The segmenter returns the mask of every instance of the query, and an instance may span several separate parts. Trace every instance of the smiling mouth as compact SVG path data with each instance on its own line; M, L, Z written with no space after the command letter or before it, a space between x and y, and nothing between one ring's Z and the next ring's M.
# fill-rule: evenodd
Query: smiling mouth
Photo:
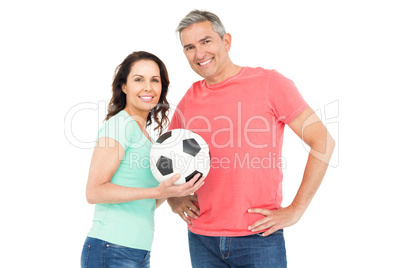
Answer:
M203 66L211 62L214 58L214 57L210 59L203 62L197 63L198 65Z
M145 101L150 101L154 98L151 96L139 96L139 98Z

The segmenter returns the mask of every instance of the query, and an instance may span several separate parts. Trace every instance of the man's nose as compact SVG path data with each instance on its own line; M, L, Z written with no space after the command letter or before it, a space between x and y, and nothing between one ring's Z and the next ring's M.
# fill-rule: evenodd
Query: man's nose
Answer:
M201 47L197 48L196 49L196 56L197 60L203 60L205 58L206 54L205 50Z

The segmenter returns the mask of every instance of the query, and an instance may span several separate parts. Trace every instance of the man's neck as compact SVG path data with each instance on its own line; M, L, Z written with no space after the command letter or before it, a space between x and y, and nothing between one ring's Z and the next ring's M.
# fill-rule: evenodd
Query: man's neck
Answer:
M229 67L225 69L219 76L212 78L206 79L206 82L211 85L214 84L216 84L224 81L238 74L240 71L242 67L232 63L227 66Z

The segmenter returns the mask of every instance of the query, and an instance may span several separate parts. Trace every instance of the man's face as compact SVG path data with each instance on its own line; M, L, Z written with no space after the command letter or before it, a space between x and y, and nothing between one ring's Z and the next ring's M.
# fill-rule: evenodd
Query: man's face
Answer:
M210 84L218 83L226 79L225 75L230 66L231 62L228 53L230 49L231 39L230 34L225 34L223 41L218 34L212 29L212 23L208 21L196 23L182 30L180 37L183 46L184 52L191 67L195 72L204 78Z

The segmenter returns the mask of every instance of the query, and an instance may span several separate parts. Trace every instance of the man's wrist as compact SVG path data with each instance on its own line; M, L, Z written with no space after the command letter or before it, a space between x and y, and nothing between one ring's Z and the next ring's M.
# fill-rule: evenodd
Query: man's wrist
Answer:
M296 216L297 215L300 219L301 217L304 213L307 208L308 207L303 206L299 204L292 203L289 207L292 209Z

